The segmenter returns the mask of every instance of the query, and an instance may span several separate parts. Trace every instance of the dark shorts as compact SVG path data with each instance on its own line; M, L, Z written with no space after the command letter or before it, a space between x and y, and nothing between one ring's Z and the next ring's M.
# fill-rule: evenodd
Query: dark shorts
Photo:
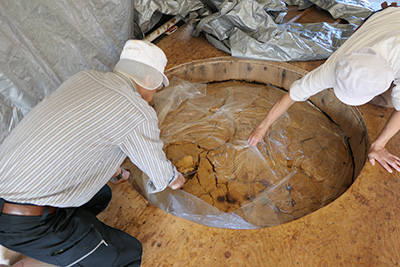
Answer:
M40 216L20 216L4 214L0 214L0 244L10 249L44 262L59 266L94 266L98 267L103 266L140 266L142 251L141 243L135 238L122 231L106 225L97 219L96 215L106 208L111 198L111 189L106 185L96 195L91 201L79 208L75 208L57 209L55 213L48 215L43 218Z

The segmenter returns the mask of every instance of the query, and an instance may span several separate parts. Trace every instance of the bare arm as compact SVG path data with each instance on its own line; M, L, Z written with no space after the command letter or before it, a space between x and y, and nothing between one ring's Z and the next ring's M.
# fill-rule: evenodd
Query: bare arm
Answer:
M388 152L385 148L387 143L400 129L400 111L394 110L385 125L381 132L374 142L372 143L370 148L368 152L368 157L371 164L375 166L375 161L378 161L388 172L392 173L390 166L396 170L396 171L400 172L400 158Z
M274 122L285 112L287 111L289 107L295 103L290 97L289 92L287 92L281 99L277 101L269 111L265 118L264 118L258 126L250 135L247 141L250 146L254 146L258 143L262 141L268 129L272 124Z

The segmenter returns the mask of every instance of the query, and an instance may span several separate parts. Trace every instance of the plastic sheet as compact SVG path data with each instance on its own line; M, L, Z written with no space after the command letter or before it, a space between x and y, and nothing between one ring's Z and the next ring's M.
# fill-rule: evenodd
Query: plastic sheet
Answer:
M351 156L342 131L319 110L309 102L297 103L288 112L272 125L264 141L256 147L248 147L246 140L251 132L265 115L268 109L285 93L278 88L233 81L229 82L209 84L193 84L175 79L171 79L171 86L156 94L153 105L158 114L162 138L166 155L184 176L186 180L183 190L169 190L151 195L145 194L147 199L156 206L177 216L209 226L226 228L243 229L271 226L287 222L301 217L326 205L343 193L353 181L353 168ZM147 179L144 174L144 180L139 182L142 186L142 191L146 192Z

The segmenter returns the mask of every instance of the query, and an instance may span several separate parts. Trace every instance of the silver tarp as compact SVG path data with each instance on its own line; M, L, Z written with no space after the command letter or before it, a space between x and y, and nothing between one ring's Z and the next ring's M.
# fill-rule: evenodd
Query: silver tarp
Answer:
M114 66L125 41L131 38L143 39L159 21L164 14L178 16L195 27L194 34L204 33L209 41L218 48L238 57L278 60L282 61L320 59L326 58L341 45L354 30L374 9L367 1L293 0L285 2L278 0L178 0L84 0L80 1L64 0L34 0L30 1L16 0L5 0L0 3L0 142L5 138L27 112L68 78L79 71L89 69L108 71ZM320 8L328 10L333 17L348 20L350 24L337 25L324 23L310 24L280 24L287 11L286 3L304 8L314 4Z
M109 70L117 61L121 50L126 40L131 37L133 20L133 1L108 0L62 1L45 0L37 1L8 0L0 2L0 102L0 143L23 116L47 95L53 92L61 83L74 74L85 69Z

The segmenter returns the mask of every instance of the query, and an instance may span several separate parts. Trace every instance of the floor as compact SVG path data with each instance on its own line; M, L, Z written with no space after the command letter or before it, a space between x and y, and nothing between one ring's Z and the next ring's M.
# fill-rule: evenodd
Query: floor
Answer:
M109 207L99 216L105 223L123 230L136 237L142 242L144 250L143 259L143 266L307 266L395 266L400 265L400 173L389 174L381 166L372 166L367 162L354 183L343 195L327 206L300 219L282 225L254 230L234 230L209 227L187 221L165 212L148 203L129 183L111 185L113 192L113 199ZM191 37L193 28L184 24L173 34L164 38L157 43L166 53L169 60L167 69L190 61L225 56L229 55L214 48L203 36ZM367 126L369 138L374 141L392 110L366 104L359 107ZM328 14L322 14L316 10L300 13L293 8L286 19L301 22L326 21L335 22ZM292 62L291 64L309 71L320 65L324 61ZM400 155L400 133L387 144L387 149L395 154Z

